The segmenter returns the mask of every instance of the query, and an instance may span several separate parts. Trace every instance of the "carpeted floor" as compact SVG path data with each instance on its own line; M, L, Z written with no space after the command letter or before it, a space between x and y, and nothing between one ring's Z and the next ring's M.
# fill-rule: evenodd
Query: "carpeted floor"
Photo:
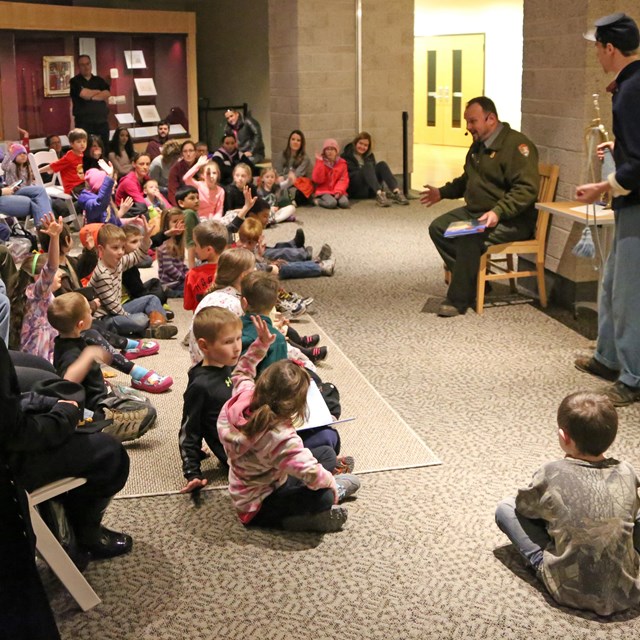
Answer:
M318 373L324 381L334 383L341 392L342 418L351 420L337 424L342 444L341 453L355 457L358 473L440 464L438 458L397 413L375 390L335 344L330 340L316 323L308 315L293 324L302 335L318 333L323 337L321 344L328 347L329 357L317 366ZM177 442L183 407L182 397L187 384L187 373L190 362L188 350L176 339L161 342L161 354L138 361L148 367L156 367L164 374L171 374L175 383L169 392L149 397L158 411L157 425L138 440L126 444L131 460L131 470L127 484L116 498L135 497L177 493L185 484ZM213 455L202 463L202 469L209 483L206 489L227 488L227 473ZM192 314L181 308L181 300L171 302L176 313L175 322L179 329L178 338L184 336L190 326ZM118 374L115 379L122 384L130 384L130 379L123 374Z
M589 341L528 304L487 309L483 317L473 314L446 320L421 311L428 296L444 294L441 266L427 235L428 222L452 203L425 210L415 201L405 208L379 209L369 203L357 203L351 211L302 210L299 215L311 245L331 242L338 261L335 277L291 282L290 287L316 298L313 318L374 388L443 461L442 465L364 475L360 496L349 504L349 520L343 532L325 536L242 529L233 514L225 491L204 493L197 505L187 496L165 496L116 500L108 510L107 522L130 532L136 541L130 556L91 564L85 574L104 602L89 613L82 613L54 579L47 581L63 638L114 640L148 638L161 640L316 639L330 640L451 638L560 639L632 639L640 634L639 608L609 620L556 606L527 571L492 521L496 502L528 482L538 465L560 456L555 429L555 411L562 397L573 390L595 388L598 383L572 366L574 355L589 348ZM610 453L640 467L638 446L640 405L620 410L619 436ZM296 225L286 224L269 233L274 240L292 236Z

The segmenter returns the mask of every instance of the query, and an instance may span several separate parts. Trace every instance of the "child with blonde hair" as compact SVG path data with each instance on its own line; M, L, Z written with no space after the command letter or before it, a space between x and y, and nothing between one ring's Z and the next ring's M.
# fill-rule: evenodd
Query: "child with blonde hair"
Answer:
M207 155L201 155L194 164L183 177L183 184L194 187L198 190L199 198L199 203L198 216L201 222L206 220L221 219L224 211L225 190L219 185L220 179L220 169L218 165L215 161L208 160ZM202 170L202 179L198 180L195 176Z
M327 445L310 450L305 447L294 427L306 414L309 377L304 368L284 359L269 366L256 381L256 368L275 339L265 321L257 315L252 320L257 337L245 354L241 357L232 374L233 390L231 399L224 405L217 423L218 435L226 453L229 466L229 492L240 521L246 526L260 526L295 530L327 532L340 530L347 519L347 509L336 505L359 490L360 480L352 474L332 475L337 463L335 451Z

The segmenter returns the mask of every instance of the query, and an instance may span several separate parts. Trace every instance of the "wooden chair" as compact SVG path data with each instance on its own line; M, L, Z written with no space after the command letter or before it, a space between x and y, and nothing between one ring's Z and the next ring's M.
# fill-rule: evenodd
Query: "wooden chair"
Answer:
M36 538L36 549L81 608L85 612L102 602L82 574L69 557L59 542L47 526L35 508L39 504L86 483L86 478L69 477L48 484L32 492L27 494L32 525Z
M545 211L538 211L535 236L531 239L494 245L490 245L481 258L478 274L477 285L476 311L480 316L483 312L485 291L485 282L503 279L510 279L511 292L516 292L515 278L536 276L537 280L540 303L543 307L547 307L547 299L544 274L546 239L550 217L550 213ZM538 201L543 202L550 202L554 200L559 174L559 165L539 164L540 182ZM514 254L535 254L536 270L514 271ZM493 256L505 256L497 258ZM497 273L491 271L497 269Z

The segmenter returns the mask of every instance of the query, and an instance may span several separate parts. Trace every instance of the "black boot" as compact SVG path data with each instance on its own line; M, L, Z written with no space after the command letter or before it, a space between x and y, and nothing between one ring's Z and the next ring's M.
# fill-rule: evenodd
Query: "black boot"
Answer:
M109 558L127 553L131 550L133 542L131 536L124 533L113 531L101 525L102 519L111 498L95 498L79 504L74 504L67 512L74 528L79 548L89 552L93 558Z

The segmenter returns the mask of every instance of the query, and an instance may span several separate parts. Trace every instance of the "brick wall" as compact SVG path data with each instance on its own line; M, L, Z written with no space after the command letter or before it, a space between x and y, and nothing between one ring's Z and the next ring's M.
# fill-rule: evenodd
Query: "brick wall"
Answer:
M584 132L594 116L592 93L599 93L602 118L606 128L610 130L610 98L604 89L610 80L602 71L595 57L593 44L583 39L581 35L592 26L595 19L606 14L625 10L623 2L607 0L578 0L558 2L554 0L528 0L524 4L524 42L522 116L522 130L538 145L541 161L560 165L560 179L557 196L559 200L573 199L576 186L587 179L587 159L584 149ZM583 226L552 217L547 250L546 266L548 270L576 283L594 281L597 275L591 261L574 257L570 251L580 238Z
M289 132L298 127L306 134L308 154L313 155L326 137L335 137L342 146L351 141L357 132L357 97L356 2L347 0L327 0L321 3L298 0L269 0L269 50L271 97L272 147L274 156L285 147ZM362 128L373 134L376 156L389 162L393 171L401 171L401 112L412 108L413 78L413 0L363 0L362 23Z

